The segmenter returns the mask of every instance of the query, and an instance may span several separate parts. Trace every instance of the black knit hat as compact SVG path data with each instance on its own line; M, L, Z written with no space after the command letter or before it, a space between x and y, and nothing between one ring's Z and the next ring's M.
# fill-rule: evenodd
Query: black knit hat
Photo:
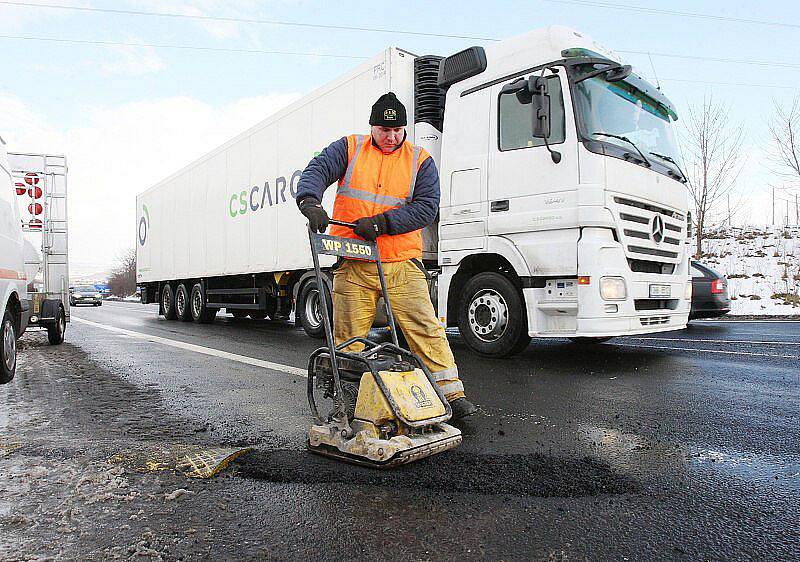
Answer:
M407 125L407 119L406 108L397 98L393 92L389 92L380 97L372 107L369 123L371 125L389 127L399 127Z

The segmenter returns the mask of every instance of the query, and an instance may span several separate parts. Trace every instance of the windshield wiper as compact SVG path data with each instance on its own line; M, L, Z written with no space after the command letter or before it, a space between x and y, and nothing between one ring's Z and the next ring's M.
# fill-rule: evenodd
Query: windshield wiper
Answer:
M671 156L664 155L650 151L649 154L650 154L659 158L673 164L677 169L682 176L678 179L683 182L687 181L686 175L675 160Z
M644 163L648 168L653 167L651 163L647 158L641 151L633 141L628 138L624 136L609 133L601 132L593 132L592 135L603 136L614 138L624 141L630 144L638 153L642 158Z

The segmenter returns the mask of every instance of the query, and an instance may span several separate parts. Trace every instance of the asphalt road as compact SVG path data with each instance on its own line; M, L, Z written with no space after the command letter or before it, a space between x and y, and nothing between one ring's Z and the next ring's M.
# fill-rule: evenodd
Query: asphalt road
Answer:
M694 322L688 330L579 346L564 340L536 340L520 355L503 361L475 357L454 332L450 338L469 397L480 406L480 413L459 424L466 438L458 450L391 472L377 472L310 456L304 449L304 435L310 423L303 373L308 355L320 344L286 322L238 320L222 314L212 326L163 320L154 306L106 302L101 308L73 308L66 344L55 353L38 334L25 335L20 375L0 392L11 413L0 420L0 465L14 466L14 452L3 457L3 437L28 420L24 404L41 399L65 414L54 432L74 440L83 435L82 447L59 445L38 425L18 441L37 440L40 446L16 454L33 466L46 450L59 449L58 462L80 466L78 450L100 464L114 450L132 450L131 441L255 447L220 477L206 481L190 480L168 471L153 476L126 469L126 486L140 490L127 508L120 500L95 518L111 529L123 515L127 522L127 551L91 529L61 555L98 552L100 557L151 550L165 559L187 556L295 559L742 559L800 559L800 322ZM173 511L152 513L147 526L127 519L147 515L157 487L187 490L186 498L168 503ZM21 548L52 555L33 530L19 528L16 544L0 556ZM0 500L0 523L9 521L22 502ZM37 386L42 371L62 369L64 374ZM104 454L91 455L93 439ZM23 495L16 483L7 489Z

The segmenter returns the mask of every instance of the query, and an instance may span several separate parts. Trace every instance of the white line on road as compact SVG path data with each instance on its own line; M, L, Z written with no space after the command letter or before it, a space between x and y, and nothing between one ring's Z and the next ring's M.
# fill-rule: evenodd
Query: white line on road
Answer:
M73 313L72 320L109 331L122 334L139 339L161 344L202 354L227 359L241 363L303 377L307 377L307 370L299 368L241 355L171 339L125 329L96 322L77 317Z
M789 359L800 359L800 356L792 355L780 355L744 352L732 351L714 350L694 348L676 347L661 346L641 345L618 343L607 344L612 345L634 348L644 348L668 350L693 351L694 352L710 353L736 355L754 356L763 357Z
M692 322L713 324L718 323L735 323L739 324L762 323L796 323L800 322L800 320L781 320L776 319L772 320L692 320Z
M631 336L626 339L661 341L690 342L717 343L746 344L779 345L787 345L800 346L800 342L774 341L733 340L694 339L684 338L669 338L649 337Z

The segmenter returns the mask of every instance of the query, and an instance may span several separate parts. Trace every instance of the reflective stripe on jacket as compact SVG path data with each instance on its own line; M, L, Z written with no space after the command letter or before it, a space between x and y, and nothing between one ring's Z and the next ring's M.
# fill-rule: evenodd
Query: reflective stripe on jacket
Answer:
M419 168L430 156L425 150L406 141L394 152L385 154L373 144L369 135L351 135L347 138L348 164L344 176L339 180L332 218L353 223L359 218L368 217L405 206L412 201ZM378 243L381 259L388 262L393 262L422 257L422 233L420 229L405 233L379 236ZM332 235L351 238L357 237L349 227L332 226L330 231Z

